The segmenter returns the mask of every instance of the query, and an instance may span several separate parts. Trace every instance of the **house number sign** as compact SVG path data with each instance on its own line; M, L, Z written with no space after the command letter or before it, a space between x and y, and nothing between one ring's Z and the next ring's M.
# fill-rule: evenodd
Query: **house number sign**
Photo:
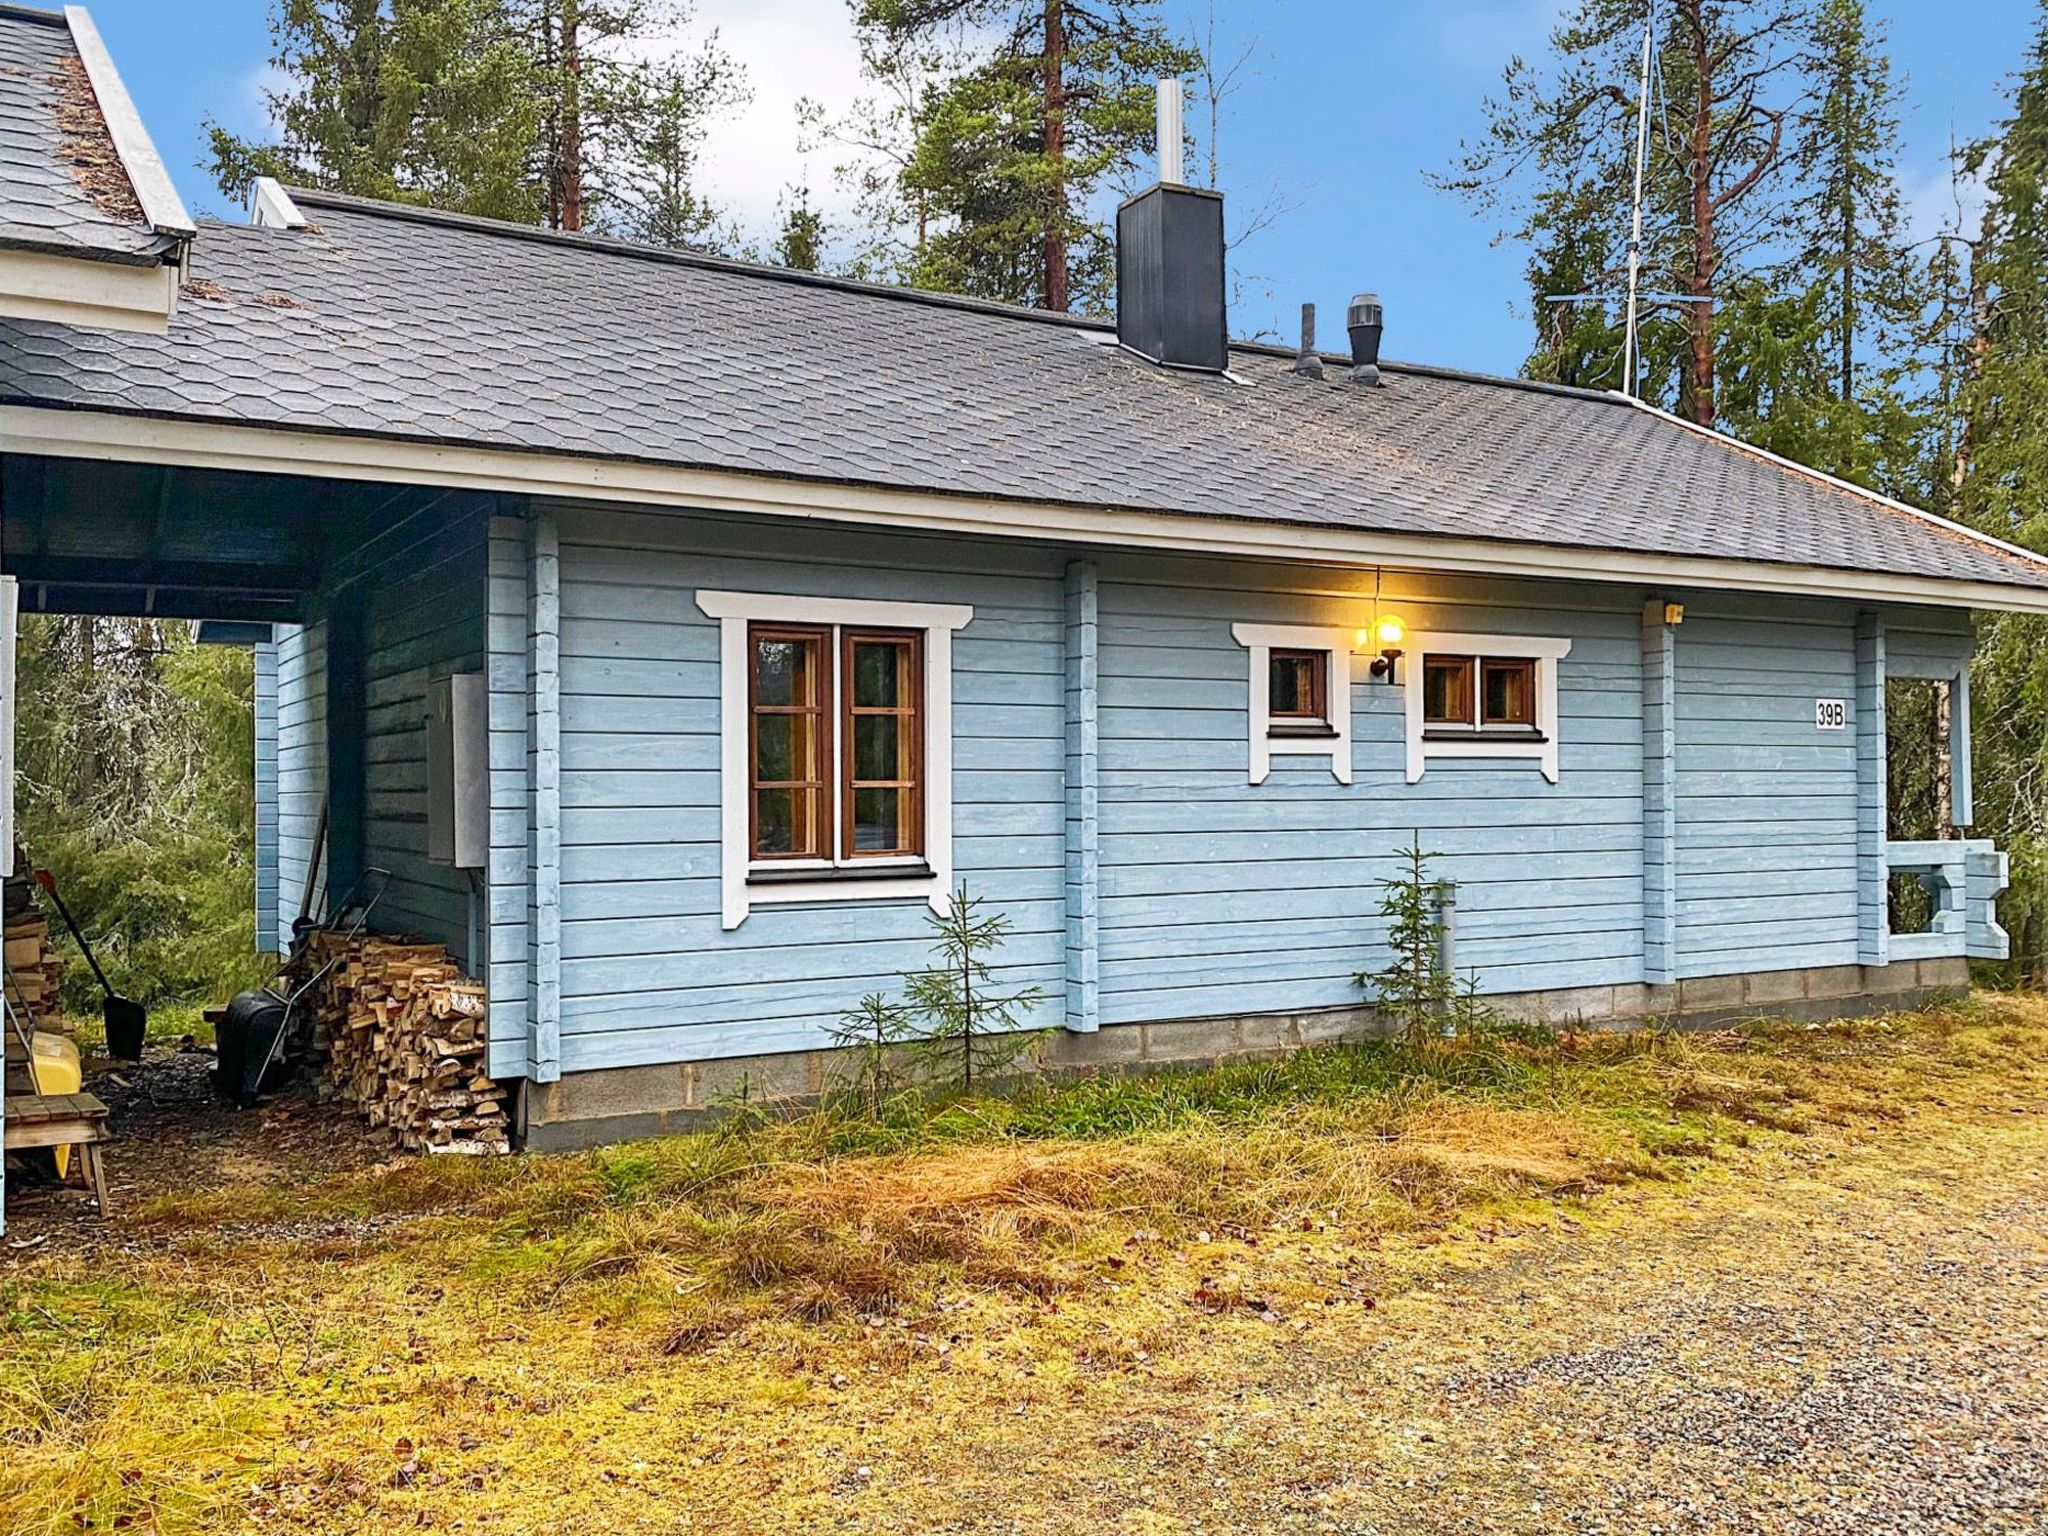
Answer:
M1846 728L1847 718L1846 701L1841 699L1822 699L1815 700L1815 725L1818 730L1842 730Z

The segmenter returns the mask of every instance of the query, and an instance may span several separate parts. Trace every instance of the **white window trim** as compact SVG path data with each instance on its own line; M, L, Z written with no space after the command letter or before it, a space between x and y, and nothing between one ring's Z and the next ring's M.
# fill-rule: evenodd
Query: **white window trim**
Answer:
M1571 639L1440 632L1411 632L1404 645L1407 783L1419 782L1430 758L1461 759L1535 759L1548 783L1558 782L1558 662L1572 650ZM1424 658L1431 653L1536 661L1536 734L1539 739L1492 738L1475 729L1471 740L1425 741L1423 697Z
M1335 780L1348 785L1353 781L1352 746L1351 655L1356 631L1350 628L1249 624L1233 624L1232 637L1250 651L1249 730L1249 782L1256 786L1268 777L1273 755L1327 756ZM1327 703L1332 736L1272 736L1269 699L1270 654L1273 648L1322 651L1328 656Z
M720 622L721 822L722 925L727 932L740 926L756 904L922 898L937 912L944 912L952 883L951 724L951 635L972 620L972 606L705 590L695 594L699 610ZM755 622L920 630L924 637L924 726L925 878L909 879L879 873L866 879L835 872L831 878L751 884L748 744L749 662L748 629ZM820 862L820 871L847 867ZM789 861L776 861L775 868L789 869ZM833 646L835 674L840 646Z

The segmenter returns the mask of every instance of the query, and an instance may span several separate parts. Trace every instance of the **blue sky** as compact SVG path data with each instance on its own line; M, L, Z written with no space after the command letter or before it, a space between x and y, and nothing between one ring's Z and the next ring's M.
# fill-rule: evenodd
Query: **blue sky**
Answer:
M1375 289L1387 304L1389 356L1512 373L1528 348L1521 252L1490 245L1491 230L1460 202L1430 190L1422 173L1448 165L1461 138L1479 129L1479 103L1513 53L1537 54L1561 0L1215 0L1221 53L1256 38L1252 71L1230 103L1222 140L1225 189L1247 208L1276 186L1292 210L1239 250L1240 265L1253 276L1233 318L1235 330L1291 329L1299 302L1318 303L1325 345L1341 345L1343 304L1355 290ZM181 190L194 210L236 218L199 168L207 116L244 131L262 127L261 94L269 48L266 0L92 0L89 6ZM726 47L748 66L756 99L707 149L710 189L745 221L765 228L780 189L794 181L829 188L832 156L797 151L793 104L802 93L842 107L860 90L843 0L698 0L699 26L718 25ZM2019 62L2035 21L2032 0L1872 0L1871 11L1889 24L1895 65L1907 78L1910 106L1903 178L1911 201L1931 221L1946 204L1948 143L1984 132L2001 112L2000 86ZM1207 10L1207 0L1167 0L1178 14Z

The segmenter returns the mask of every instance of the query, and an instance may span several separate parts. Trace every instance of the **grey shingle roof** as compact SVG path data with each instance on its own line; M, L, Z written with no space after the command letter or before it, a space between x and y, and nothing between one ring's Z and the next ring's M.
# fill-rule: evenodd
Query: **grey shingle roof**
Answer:
M153 264L176 243L153 228L138 200L104 120L68 24L61 14L0 4L0 245L137 264Z
M196 248L196 272L226 298L186 294L165 337L101 334L34 322L0 322L0 397L4 400L639 460L977 496L1807 566L2048 588L2048 566L1604 397L1394 366L1383 390L1293 376L1284 357L1239 349L1230 379L1155 368L1054 317L826 283L710 260L673 259L306 194L310 229L206 225Z

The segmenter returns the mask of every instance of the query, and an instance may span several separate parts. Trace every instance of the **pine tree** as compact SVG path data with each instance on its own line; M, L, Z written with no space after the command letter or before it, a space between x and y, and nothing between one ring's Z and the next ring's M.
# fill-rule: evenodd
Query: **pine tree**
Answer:
M1107 229L1090 212L1097 198L1153 151L1155 78L1189 73L1198 57L1167 36L1156 0L1112 0L1098 8L1072 0L860 0L857 16L867 54L899 82L915 70L915 62L962 49L962 37L992 30L999 39L991 52L925 91L906 123L913 140L897 174L902 204L918 211L922 232L904 275L923 286L970 292L1064 311L1077 301L1106 310L1113 281L1113 253Z
M1644 391L1708 426L1717 420L1717 306L1783 226L1788 202L1788 118L1802 82L1798 0L1674 0L1659 6L1660 27L1653 65L1643 289L1675 296L1647 305L1642 333ZM1503 234L1530 243L1539 310L1550 297L1542 287L1559 275L1588 285L1565 291L1615 294L1625 282L1641 53L1649 0L1579 0L1551 34L1552 63L1542 68L1517 59L1506 69L1503 94L1485 103L1489 129L1438 182L1503 220ZM1578 314L1562 332L1571 355L1532 367L1538 373L1572 373L1587 359L1613 350ZM1539 353L1554 340L1550 316L1538 322ZM1602 384L1622 388L1618 370Z

